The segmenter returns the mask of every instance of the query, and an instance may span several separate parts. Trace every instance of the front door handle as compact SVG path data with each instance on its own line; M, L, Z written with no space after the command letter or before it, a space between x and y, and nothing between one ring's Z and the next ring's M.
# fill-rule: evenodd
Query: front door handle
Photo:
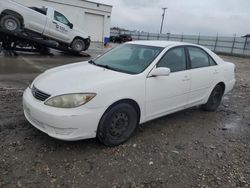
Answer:
M58 24L57 23L53 21L52 23L54 24Z

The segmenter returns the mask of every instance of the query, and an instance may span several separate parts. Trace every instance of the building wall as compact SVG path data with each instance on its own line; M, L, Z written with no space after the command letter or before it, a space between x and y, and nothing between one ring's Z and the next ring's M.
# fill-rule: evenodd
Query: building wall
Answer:
M112 6L97 3L88 1L80 0L14 0L17 2L26 6L49 6L54 8L65 15L75 26L84 31L88 33L91 37L92 41L103 42L105 37L110 37L110 28L111 18ZM88 18L89 20L89 15L93 15L91 21L85 19ZM99 23L101 19L102 17L103 23Z

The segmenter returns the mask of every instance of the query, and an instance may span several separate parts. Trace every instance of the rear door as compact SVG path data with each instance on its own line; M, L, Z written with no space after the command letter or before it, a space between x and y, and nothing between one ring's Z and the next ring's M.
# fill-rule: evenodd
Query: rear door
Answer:
M220 72L219 68L213 59L202 49L198 47L189 46L188 48L187 46L189 56L191 72L191 78L192 76L191 82L191 86L189 100L189 104L191 107L193 103L194 104L201 102L207 95L211 88L212 87L213 87L215 83L214 83L217 79Z
M169 76L150 77L146 79L146 107L147 119L155 118L184 108L188 101L189 92L190 88L190 70L187 69L186 53L184 47L176 47L166 52L166 54L162 58L157 65L157 67L165 67L170 68L171 72Z

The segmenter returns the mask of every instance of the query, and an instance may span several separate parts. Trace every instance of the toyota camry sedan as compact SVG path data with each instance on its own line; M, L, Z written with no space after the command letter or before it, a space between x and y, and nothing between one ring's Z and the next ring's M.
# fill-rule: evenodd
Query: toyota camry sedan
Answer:
M38 76L33 82L25 91L23 97L23 103L24 113L28 121L38 129L52 137L62 140L72 141L97 137L105 146L115 146L123 143L128 140L138 125L157 118L188 108L199 105L205 110L210 111L215 111L221 103L222 97L234 87L235 83L235 65L224 61L214 53L208 49L201 46L185 43L162 41L136 41L126 43L117 47L97 58L89 61L72 64L51 69Z

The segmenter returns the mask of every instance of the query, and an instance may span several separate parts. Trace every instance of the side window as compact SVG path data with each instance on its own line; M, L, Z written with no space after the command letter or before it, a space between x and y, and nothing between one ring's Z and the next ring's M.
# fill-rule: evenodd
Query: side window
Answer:
M210 66L214 66L218 64L210 57L209 56Z
M166 67L170 69L172 73L173 72L174 72L186 70L186 60L185 49L182 47L177 47L179 48L170 49L163 57L159 62L157 65L157 67Z
M33 7L28 7L31 9L35 11L44 15L47 15L47 8L43 8Z
M62 14L56 11L54 13L54 18L55 20L64 24L67 25L70 23L66 17Z
M198 48L194 47L188 47L190 59L191 61L191 67L194 68L208 67L210 65L208 55L202 50Z

